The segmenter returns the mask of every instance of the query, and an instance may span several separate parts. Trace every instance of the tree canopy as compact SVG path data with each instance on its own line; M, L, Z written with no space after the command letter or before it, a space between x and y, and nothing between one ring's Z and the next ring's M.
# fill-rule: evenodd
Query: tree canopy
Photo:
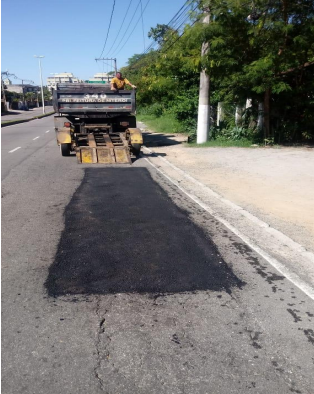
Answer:
M264 133L267 138L284 141L296 141L314 139L314 0L259 0L251 2L236 0L206 0L199 2L191 2L198 5L198 9L190 14L190 21L182 31L175 30L166 25L158 25L150 30L149 35L160 47L145 54L137 54L132 57L123 71L138 87L138 100L140 107L151 107L159 113L171 110L188 129L196 128L197 106L200 70L205 68L210 77L211 83L210 97L213 118L216 106L219 101L231 106L244 106L248 98L252 104L251 113L257 117L258 104L263 103L265 112ZM201 58L201 46L203 42L209 42L209 50L207 55ZM210 13L210 24L203 24L201 20L205 12ZM254 121L243 125L254 129Z

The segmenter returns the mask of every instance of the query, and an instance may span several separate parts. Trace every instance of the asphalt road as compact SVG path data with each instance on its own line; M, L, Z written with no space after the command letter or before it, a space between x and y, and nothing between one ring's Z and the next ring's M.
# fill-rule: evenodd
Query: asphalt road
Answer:
M23 123L6 127L2 129L1 134L2 168L1 175L3 180L8 175L10 171L20 164L26 159L43 147L53 139L55 138L53 124L50 117L31 121L27 123Z
M61 157L55 142L52 117L2 129L2 392L6 394L106 393L110 394L183 393L314 393L314 309L312 301L221 224L198 206L145 161L143 156L130 166L77 165L75 157Z

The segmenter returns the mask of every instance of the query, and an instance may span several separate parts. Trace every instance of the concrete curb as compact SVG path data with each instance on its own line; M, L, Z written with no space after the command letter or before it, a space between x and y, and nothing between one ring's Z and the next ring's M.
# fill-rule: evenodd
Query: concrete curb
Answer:
M48 113L44 115L39 115L28 119L24 119L14 120L8 121L4 123L1 123L1 127L4 127L14 125L16 124L28 122L34 120L43 118L51 115L55 113L55 111Z

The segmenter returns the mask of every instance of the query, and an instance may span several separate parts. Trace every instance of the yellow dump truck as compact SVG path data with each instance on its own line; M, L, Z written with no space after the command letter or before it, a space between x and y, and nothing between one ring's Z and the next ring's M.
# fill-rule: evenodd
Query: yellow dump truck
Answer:
M78 163L103 163L108 164L117 163L126 164L131 163L131 157L139 153L143 140L142 133L136 126L136 95L135 90L126 90L112 91L109 86L102 84L73 83L69 84L58 84L53 93L53 103L56 114L54 120L57 141L62 156L68 156L75 151Z

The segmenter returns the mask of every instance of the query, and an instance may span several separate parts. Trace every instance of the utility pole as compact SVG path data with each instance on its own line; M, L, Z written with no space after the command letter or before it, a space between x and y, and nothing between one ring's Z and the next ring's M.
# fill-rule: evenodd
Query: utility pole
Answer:
M202 69L200 76L199 102L198 109L197 137L197 143L200 144L205 142L208 140L208 136L210 125L210 103L209 96L210 84L210 80L209 76L206 71L206 69ZM208 42L203 42L201 50L201 56L204 57L208 53L209 47ZM203 19L204 24L210 24L210 13L208 8L204 9L205 15Z
M115 58L95 58L96 62L99 61L106 61L111 60L109 61L114 61L114 65L115 73L117 73L117 59Z
M41 62L41 58L42 58L46 57L41 55L40 56L34 55L34 57L39 59L39 69L40 73L41 89L42 100L43 110L43 114L45 114L45 108L44 99L43 86L42 75Z

